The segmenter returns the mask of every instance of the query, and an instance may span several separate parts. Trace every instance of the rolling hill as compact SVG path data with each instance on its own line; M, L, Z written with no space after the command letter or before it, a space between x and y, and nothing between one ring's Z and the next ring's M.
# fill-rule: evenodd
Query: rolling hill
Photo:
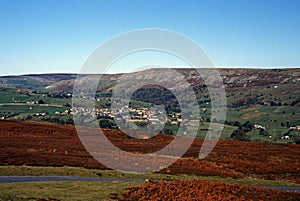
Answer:
M246 130L252 141L269 141L292 142L299 139L300 135L300 130L293 129L300 125L300 68L280 69L249 69L227 68L218 70L226 89L227 109L226 125L236 127L234 128L242 127L248 120L253 125L258 125L265 128L266 132L261 132L257 129ZM37 101L41 100L50 105L54 106L52 110L61 111L56 108L58 106L67 106L71 104L71 97L67 95L73 93L73 87L77 74L32 74L31 75L13 76L4 76L0 77L1 94L2 98L0 100L2 104L9 103L13 104L13 99L25 101ZM183 81L173 77L168 73L170 69L149 69L142 72L136 72L129 74L114 74L94 75L88 74L79 76L78 83L88 83L92 81L99 80L96 96L99 98L101 107L109 107L112 92L120 79L127 76L139 77L143 73L150 74L154 72L159 72L174 81L173 90L184 85ZM207 87L209 83L204 83L202 76L210 76L212 70L204 68L201 77L195 69L172 69L184 77L184 78L192 87L197 97L202 118L209 122L211 113L210 102L211 102ZM137 101L142 104L144 102L155 104L162 104L170 111L180 111L180 107L176 98L170 90L156 85L149 85L141 88L134 92L132 99ZM5 117L8 112L12 112L12 119L26 119L25 117L30 114L28 108L24 110L26 115L19 115L18 112L11 111L11 106L1 106L0 111ZM53 119L60 119L55 122L65 122L72 116L66 117L61 117L53 114L49 116ZM33 120L39 120L48 121L49 118L34 117ZM35 111L45 113L44 107L39 109L38 106ZM14 108L18 111L18 106ZM64 110L68 108L61 108Z

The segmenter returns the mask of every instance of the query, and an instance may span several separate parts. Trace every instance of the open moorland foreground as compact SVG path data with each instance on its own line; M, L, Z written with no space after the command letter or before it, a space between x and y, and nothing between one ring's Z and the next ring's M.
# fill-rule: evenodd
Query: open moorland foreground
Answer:
M205 200L214 201L212 200L222 201L239 200L237 201L252 200L296 200L300 199L299 193L284 192L276 190L268 189L264 189L256 187L247 186L243 185L237 185L229 184L218 182L213 182L197 180L192 180L188 181L177 181L169 182L163 181L154 184L148 183L140 187L133 187L126 189L123 193L124 198L120 199L124 201L137 200Z
M141 182L112 182L108 185L104 182L42 182L22 184L18 183L0 184L1 200L76 200L76 195L93 191L90 196L82 199L91 200L113 199L126 200L300 200L300 193L295 191L283 191L252 186L300 186L300 146L295 144L263 142L246 142L234 140L220 140L214 150L203 161L197 158L203 139L196 138L190 148L183 157L167 168L162 170L158 173L139 175L120 173L110 170L98 162L87 152L79 139L74 126L41 123L37 122L24 122L0 120L0 175L59 175L78 176L131 178L142 179ZM118 129L105 129L105 134L112 143L124 150L136 153L149 153L160 149L172 141L173 136L161 134L147 140L129 138ZM80 188L80 194L75 188L84 184L87 188ZM153 181L143 183L144 179L153 179ZM100 187L111 186L108 190L104 190ZM63 189L68 192L64 194L59 191ZM165 181L156 182L162 179ZM220 182L205 181L211 180Z

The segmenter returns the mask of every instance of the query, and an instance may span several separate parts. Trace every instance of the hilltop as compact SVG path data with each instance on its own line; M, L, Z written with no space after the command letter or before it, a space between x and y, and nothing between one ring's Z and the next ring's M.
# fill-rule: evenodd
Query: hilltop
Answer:
M232 89L236 89L250 87L266 87L272 85L300 83L300 68L278 69L254 69L232 68L219 68L218 71L222 79L227 90ZM73 88L72 85L78 74L27 74L29 75L9 76L0 76L0 85L6 87L19 88L45 91L60 92L72 92ZM204 84L203 81L195 69L183 68L174 68L174 70L184 76L186 80L194 86L197 85ZM105 74L101 75L93 74L81 74L82 78L88 77L92 79L101 79L101 82L111 81L111 83L107 83L107 86L113 86L118 78L127 74ZM159 71L164 74L169 69L149 69L147 71ZM209 72L209 69L202 69L203 73ZM105 86L99 86L99 89L105 90ZM135 72L131 74L139 74L139 72Z

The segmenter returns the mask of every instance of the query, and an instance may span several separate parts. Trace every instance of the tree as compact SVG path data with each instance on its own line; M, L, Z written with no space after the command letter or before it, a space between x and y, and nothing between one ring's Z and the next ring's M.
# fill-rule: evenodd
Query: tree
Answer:
M62 106L71 107L72 107L70 103L66 103Z
M247 121L243 124L243 127L249 130L249 131L254 128L254 124L250 121L249 120Z
M66 124L70 124L74 125L74 122L72 118L69 118L66 120Z
M234 122L230 122L230 125L238 127L242 127L241 123L237 121L232 121Z
M295 144L300 144L300 137L296 137L294 140Z
M174 132L169 128L165 128L160 132L164 134L174 135Z
M250 135L248 135L246 131L244 129L240 128L238 129L232 132L234 133L231 134L231 138L238 140L245 141L250 141Z
M50 118L49 121L54 123L61 124L65 124L65 121L62 119L56 117L54 118Z
M100 119L99 124L101 128L111 128L116 127L115 123L111 120L107 119Z
M28 116L24 119L27 120L31 120L33 117L30 115L26 115Z
M268 131L263 129L259 129L259 135L265 136L269 136L269 132Z
M39 99L38 104L44 104L46 103L42 100L40 100Z

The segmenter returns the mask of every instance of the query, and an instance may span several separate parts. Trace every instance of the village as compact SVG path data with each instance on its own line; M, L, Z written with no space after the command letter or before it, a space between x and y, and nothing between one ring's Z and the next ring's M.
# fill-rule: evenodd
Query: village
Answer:
M79 107L73 107L72 109L71 103L64 103L63 105L49 104L49 102L45 103L43 100L39 99L27 101L18 101L13 98L11 103L1 104L8 106L29 106L22 112L26 114L23 116L21 111L17 112L4 112L0 114L0 119L17 119L19 117L24 120L39 120L53 122L63 124L74 124L73 115L79 114L82 117L81 120L86 121L90 121L94 115L99 121L104 120L110 122L111 128L117 128L120 124L118 123L125 123L132 122L139 126L145 126L149 125L154 126L164 125L173 126L173 129L180 126L192 126L197 124L197 121L185 120L180 112L173 112L167 111L162 107L140 107L124 106L121 104L121 100L116 100L112 103L110 98L107 103L115 105L115 109L111 109L111 107L104 107L97 103L100 103L100 99L92 99L97 102L95 107L87 107L83 105ZM253 122L250 130L258 130L260 135L270 139L281 139L285 141L293 139L294 132L300 132L300 125L286 124L283 122L281 125L281 129L286 129L279 138L278 133L270 132L268 125L254 124ZM199 117L198 121L202 124L202 122L207 122L218 123L218 121L202 117ZM201 109L204 115L206 113L208 108L206 106ZM224 124L237 126L228 121ZM85 97L80 97L85 101L90 101ZM71 97L71 95L69 94L61 97Z
M73 112L71 108L69 112L71 114L81 114L85 116L94 115L95 115L100 119L115 119L118 121L126 120L124 121L128 122L145 123L150 123L150 121L152 125L159 124L164 124L165 122L169 123L173 125L179 125L182 121L181 117L181 113L174 113L166 114L162 111L150 110L147 108L134 108L126 106L120 108L120 110L114 110L112 111L108 108L93 108L77 107Z

